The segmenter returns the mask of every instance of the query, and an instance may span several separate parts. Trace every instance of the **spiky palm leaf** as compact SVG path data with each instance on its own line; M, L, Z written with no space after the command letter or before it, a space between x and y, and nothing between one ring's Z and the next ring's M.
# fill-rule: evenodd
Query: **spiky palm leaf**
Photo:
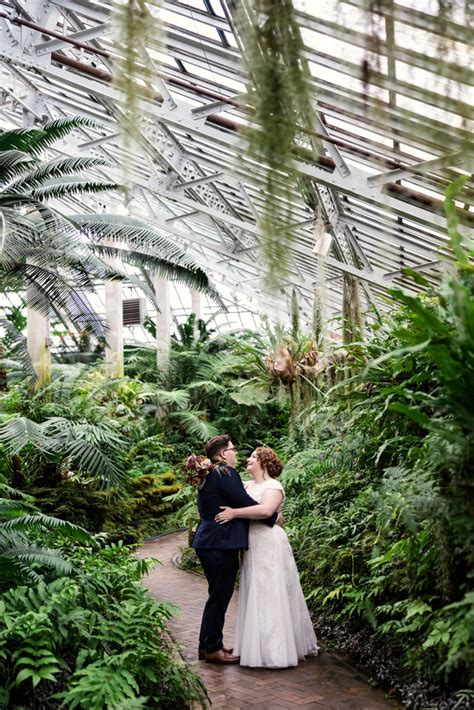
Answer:
M162 406L175 406L179 409L182 410L186 408L189 402L189 394L186 390L178 389L168 391L159 388L147 383L141 393L142 399L149 399L155 403Z
M46 529L52 531L65 533L69 539L85 542L89 542L91 538L90 534L82 528L69 522L50 516L39 513L33 514L19 514L1 523L4 512L0 498L0 533L7 531L14 531L26 533L33 531L41 531Z
M121 460L127 446L125 440L114 430L105 423L93 424L86 422L74 422L61 417L49 418L40 425L25 417L15 417L0 425L0 444L7 456L18 454L28 443L46 454L69 457L71 465L101 481L113 485L121 485L126 477Z
M88 331L100 338L105 337L106 330L104 319L95 312L82 291L70 286L67 280L59 274L33 264L20 264L8 274L15 277L34 287L26 292L26 301L29 306L44 315L49 316L53 303L55 309L64 311L73 325L77 328L79 332Z
M21 174L30 167L34 163L34 159L30 156L18 150L5 150L0 152L0 182L2 185L6 185L19 174Z
M0 476L0 555L1 583L24 580L33 581L39 581L39 576L35 568L49 567L59 574L68 574L71 570L71 564L60 556L55 550L32 544L27 534L47 530L53 532L58 532L71 539L86 542L91 542L91 536L85 530L74 524L40 513L32 503L30 497L8 485L4 477Z
M108 162L95 158L58 158L42 164L40 160L42 152L59 139L80 126L98 128L98 123L88 118L81 116L49 122L41 129L20 129L0 134L0 184L4 184L0 196L0 287L18 290L29 284L28 305L48 316L50 305L63 314L80 331L89 331L102 339L105 335L103 322L94 312L82 292L94 290L94 282L110 278L125 278L125 274L106 265L101 256L119 257L134 267L151 269L165 278L173 278L190 287L206 293L222 306L219 296L211 286L206 275L180 247L138 220L114 215L84 215L65 217L41 201L52 197L59 198L77 193L90 193L118 188L114 182L84 178L83 171L110 169ZM127 244L128 249L116 248L114 243ZM147 296L153 300L152 291L148 288Z
M59 417L46 420L43 425L45 433L58 440L60 449L70 457L72 466L93 476L104 483L117 486L123 485L126 478L122 459L127 446L125 439L115 430L110 427L104 422L97 424L86 422L75 422Z
M225 393L229 390L227 387L211 380L196 380L192 382L187 386L187 390L201 390L209 394L214 392Z
M200 362L197 368L197 377L202 380L219 381L223 375L230 374L237 374L242 366L242 362L240 356L232 353L214 353L212 357L208 357Z
M35 170L30 171L28 175L18 179L10 185L10 190L24 194L30 194L35 190L48 184L49 181L78 173L95 168L100 168L109 169L113 167L111 163L102 159L85 157L73 157L69 158L58 158L41 165Z
M17 416L10 419L0 425L0 445L7 456L12 456L21 452L24 447L30 444L41 451L48 453L57 451L59 447L59 441L53 437L45 434L43 425L35 422L25 417L21 417Z
M82 214L70 217L71 222L89 237L93 244L92 249L98 253L111 258L117 257L138 268L147 268L156 272L165 279L173 278L196 290L208 294L220 307L226 308L219 294L210 284L209 279L205 272L183 251L181 247L138 219L111 214L99 215ZM127 244L127 249L113 248L114 242Z
M216 427L206 420L207 413L205 411L201 411L194 409L190 409L169 413L168 417L176 421L187 433L197 437L204 442L218 434Z
M30 193L31 197L38 200L59 199L63 197L78 194L91 194L118 189L118 183L84 180L79 178L69 179L63 179L51 180L39 187L34 189Z
M98 129L102 127L98 122L91 118L79 115L71 117L53 120L46 123L42 129L32 128L24 128L11 130L0 135L0 152L16 149L32 156L37 156L50 147L57 141L63 138L77 128L81 127Z
M100 244L91 244L91 250L99 255L113 259L118 259L136 268L152 271L165 280L176 281L191 289L208 294L217 304L224 308L223 302L217 291L211 286L207 274L195 264L184 266L166 260L159 254L154 254L144 251L147 247L145 243L143 250L117 248ZM144 288L145 284L141 283L139 287Z
M48 567L60 575L70 574L72 570L72 564L61 556L56 550L31 544L26 536L14 531L4 531L0 529L0 566L2 570L2 582L26 580L32 582L39 582L41 578L34 568L35 566Z
M7 319L0 319L0 327L4 329L10 341L8 351L11 356L17 356L31 384L35 382L37 378L32 362L27 349L26 337Z

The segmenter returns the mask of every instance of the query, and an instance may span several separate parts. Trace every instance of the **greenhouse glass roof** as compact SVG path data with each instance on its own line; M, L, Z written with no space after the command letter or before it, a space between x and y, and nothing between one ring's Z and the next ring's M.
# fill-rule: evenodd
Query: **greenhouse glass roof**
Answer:
M397 283L414 290L417 286L403 273L407 266L436 281L449 258L447 224L442 205L445 188L461 174L472 174L473 146L470 141L473 97L473 81L468 2L451 2L449 14L440 14L437 0L295 0L311 80L317 148L304 140L297 165L304 189L292 191L292 239L284 228L280 237L289 250L289 271L272 294L264 287L265 265L260 254L260 222L264 184L261 165L244 152L238 131L248 120L244 107L250 101L244 67L245 39L237 29L236 10L251 21L252 1L172 0L162 2L163 36L143 47L143 61L154 72L140 105L142 124L132 143L125 148L119 127L124 113L124 94L112 80L117 50L116 21L126 3L107 0L4 0L0 7L1 128L40 124L49 119L81 113L98 119L102 128L78 130L55 148L65 155L93 155L113 161L119 181L124 161L130 162L130 213L148 220L178 242L205 268L229 305L228 326L240 326L236 312L264 313L286 321L291 290L296 289L303 317L310 321L315 287L324 268L329 315L341 312L343 275L348 273L360 279L367 300L383 304L385 290ZM119 210L120 195L72 200L70 209ZM472 182L467 182L459 199L461 230L468 231L474 223ZM149 12L157 14L156 2L148 2ZM319 220L314 205L323 205Z

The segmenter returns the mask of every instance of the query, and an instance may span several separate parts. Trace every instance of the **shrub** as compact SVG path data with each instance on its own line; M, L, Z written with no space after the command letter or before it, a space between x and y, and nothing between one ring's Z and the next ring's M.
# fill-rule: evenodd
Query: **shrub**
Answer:
M190 707L195 702L203 702L205 691L199 678L186 667L179 657L166 631L166 625L173 611L168 605L156 603L138 581L151 563L132 559L124 546L110 546L102 549L90 548L64 549L74 567L73 576L47 582L42 579L36 587L16 587L0 595L0 685L4 688L2 703L11 708L34 708L41 702L49 708L59 707L62 703L68 707L94 710L141 707L154 708Z

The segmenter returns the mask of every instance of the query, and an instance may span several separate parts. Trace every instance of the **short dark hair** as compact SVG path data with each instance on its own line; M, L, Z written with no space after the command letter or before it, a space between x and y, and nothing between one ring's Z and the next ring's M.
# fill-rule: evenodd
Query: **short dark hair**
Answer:
M215 461L219 458L218 453L228 445L231 439L230 435L224 434L211 438L206 444L205 449L206 455L211 461Z

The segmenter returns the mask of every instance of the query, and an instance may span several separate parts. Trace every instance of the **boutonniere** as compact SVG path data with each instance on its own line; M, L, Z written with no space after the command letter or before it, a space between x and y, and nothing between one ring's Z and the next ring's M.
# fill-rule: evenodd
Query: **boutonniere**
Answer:
M220 476L224 475L230 478L232 475L231 468L224 464L218 464L214 467L219 476Z

